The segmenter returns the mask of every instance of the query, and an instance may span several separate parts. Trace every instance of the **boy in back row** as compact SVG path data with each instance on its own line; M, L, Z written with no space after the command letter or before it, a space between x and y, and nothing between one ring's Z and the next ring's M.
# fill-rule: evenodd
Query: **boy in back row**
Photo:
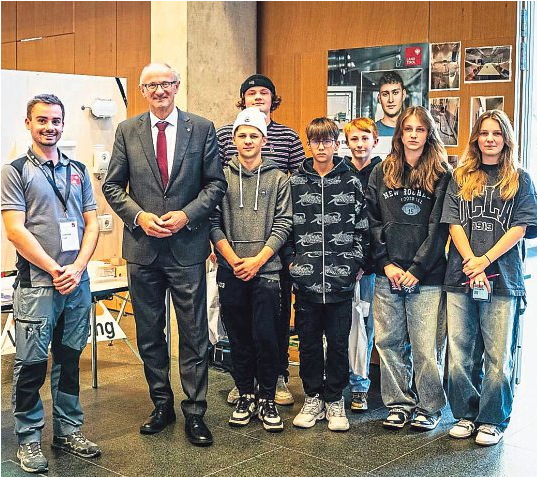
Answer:
M298 427L309 428L326 416L328 420L328 428L333 431L345 431L349 429L342 393L348 382L348 345L352 314L352 300L357 273L363 266L368 253L369 243L368 223L363 190L359 179L344 159L334 156L338 146L338 126L329 118L316 118L306 128L308 145L313 157L306 159L290 180L293 209L293 231L289 241L288 252L291 256L290 272L295 292L295 325L300 341L300 374L306 396L301 412L294 418L293 424ZM327 343L326 361L323 346L323 333Z

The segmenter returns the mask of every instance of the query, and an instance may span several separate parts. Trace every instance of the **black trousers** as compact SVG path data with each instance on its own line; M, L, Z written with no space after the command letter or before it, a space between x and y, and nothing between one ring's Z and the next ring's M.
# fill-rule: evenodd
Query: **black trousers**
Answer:
M135 318L138 348L144 364L144 372L149 386L150 396L155 405L168 405L173 406L174 398L169 379L169 359L164 331L166 322L165 313L165 293L169 287L176 314L179 333L179 368L182 387L187 398L180 403L184 415L204 415L207 407L206 397L208 382L208 337L205 263L184 267L176 263L169 249L164 246L158 257L152 264L145 266L129 263L127 268L129 285Z
M289 262L286 261L282 250L280 256L282 263L282 269L280 273L281 303L280 313L277 318L276 327L278 346L278 374L288 378L289 374L288 368L289 364L289 354L288 356L291 312L291 302L292 284L289 269Z
M298 331L300 359L300 376L302 380L305 393L309 396L318 394L327 402L334 402L341 399L343 389L347 386L349 365L348 354L348 343L352 317L352 299L336 303L315 303L304 300L297 291L295 305L295 327ZM326 363L324 358L323 341L323 333L326 337L327 345Z
M235 383L241 394L254 394L254 377L258 380L260 398L274 399L276 383L278 375L277 366L277 354L278 348L275 325L280 307L280 288L278 280L270 280L260 277L256 277L246 282L236 278L230 270L220 266L217 272L217 278L222 317L231 347L231 356Z

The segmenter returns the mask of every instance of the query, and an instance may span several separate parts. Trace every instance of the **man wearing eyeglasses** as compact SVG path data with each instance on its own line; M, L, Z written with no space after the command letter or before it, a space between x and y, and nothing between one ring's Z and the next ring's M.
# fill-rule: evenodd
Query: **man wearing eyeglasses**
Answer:
M173 104L180 82L176 72L167 64L152 63L143 68L140 78L140 91L149 104L149 111L118 124L109 171L102 189L106 199L125 224L123 238L123 255L127 262L128 277L136 324L137 340L154 409L140 429L141 434L156 434L176 420L173 394L169 377L170 366L164 332L166 322L165 293L169 288L176 312L179 332L179 364L182 387L187 398L181 402L187 436L194 445L206 446L212 444L213 438L203 419L207 407L206 396L208 380L208 333L206 309L205 261L209 254L209 217L223 196L227 187L219 160L215 129L211 121L180 110Z

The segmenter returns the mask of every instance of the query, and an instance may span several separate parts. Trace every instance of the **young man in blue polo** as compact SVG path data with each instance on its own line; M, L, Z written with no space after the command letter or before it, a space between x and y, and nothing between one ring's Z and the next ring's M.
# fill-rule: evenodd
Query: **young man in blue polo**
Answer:
M43 406L39 392L46 378L49 344L52 354L51 384L53 409L53 434L52 447L86 458L97 457L102 451L81 433L84 417L79 398L79 360L88 338L91 295L86 266L96 248L99 232L95 203L89 171L82 163L70 159L58 150L57 144L63 132L65 111L62 103L55 95L43 94L32 98L28 103L25 123L32 136L32 144L26 154L2 168L2 217L8 238L17 249L17 277L15 281L13 303L16 339L16 354L14 366L13 395L15 430L19 444L17 456L24 471L35 473L48 471L48 462L41 449L41 434L45 423Z

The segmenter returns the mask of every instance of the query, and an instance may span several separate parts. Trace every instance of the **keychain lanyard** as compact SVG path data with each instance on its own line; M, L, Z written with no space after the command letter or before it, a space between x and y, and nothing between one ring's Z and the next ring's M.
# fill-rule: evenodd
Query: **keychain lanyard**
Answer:
M27 156L32 162L36 166L40 169L51 186L55 194L58 198L64 207L65 213L67 216L67 203L69 198L71 186L71 166L70 161L66 167L66 190L65 199L61 194L61 193L52 177L46 172L44 167L33 155L28 152Z

